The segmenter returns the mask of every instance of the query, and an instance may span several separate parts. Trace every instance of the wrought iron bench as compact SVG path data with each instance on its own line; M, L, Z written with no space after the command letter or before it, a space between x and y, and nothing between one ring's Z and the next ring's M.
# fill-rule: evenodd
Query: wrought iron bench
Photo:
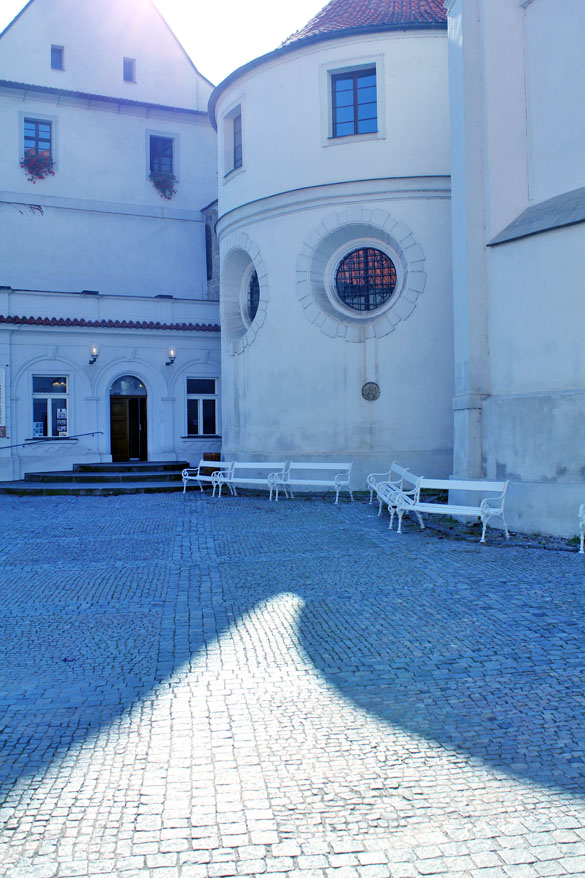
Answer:
M350 479L353 463L323 462L299 462L291 461L283 474L278 475L275 481L276 495L277 501L281 487L287 496L289 491L292 498L294 496L292 488L296 487L308 489L312 488L329 490L335 490L337 504L340 490L347 489L353 502L353 494L350 488Z
M380 515L384 505L388 505L388 509L391 514L391 525L395 512L395 499L403 487L405 478L409 479L413 484L416 477L405 468L393 461L388 472L380 473L372 473L367 476L367 484L370 494L370 498L369 503L372 505L374 494L376 494L379 506L378 515Z
M201 491L203 492L203 484L208 484L213 486L213 491L212 496L215 496L217 484L216 476L220 473L228 473L234 462L202 460L201 459L197 467L191 468L185 468L182 472L182 478L184 487L183 492L185 495L187 486L190 482L194 482L199 485Z
M435 479L416 477L413 490L401 490L396 501L396 507L398 518L398 532L401 533L402 519L406 512L413 512L417 515L421 528L425 527L420 513L477 517L481 519L483 527L480 542L485 543L486 527L493 517L501 519L507 539L509 534L504 515L505 499L509 481ZM481 496L479 503L431 502L420 501L421 490L431 490L471 492Z

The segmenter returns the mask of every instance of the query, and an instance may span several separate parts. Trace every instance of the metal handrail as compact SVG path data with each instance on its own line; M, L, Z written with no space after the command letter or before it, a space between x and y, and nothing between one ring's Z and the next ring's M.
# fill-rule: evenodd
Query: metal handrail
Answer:
M58 440L68 440L81 438L86 436L103 435L103 431L93 431L91 432L63 437L45 437L27 440L26 442L22 443L4 446L0 446L0 451L20 447L27 447L33 444L43 443L47 441Z

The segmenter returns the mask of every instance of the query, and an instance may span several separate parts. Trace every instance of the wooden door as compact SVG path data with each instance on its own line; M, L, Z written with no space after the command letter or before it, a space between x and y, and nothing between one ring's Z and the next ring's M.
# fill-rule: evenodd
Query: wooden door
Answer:
M146 397L129 397L111 396L110 401L111 423L111 452L113 462L119 462L134 460L147 460Z

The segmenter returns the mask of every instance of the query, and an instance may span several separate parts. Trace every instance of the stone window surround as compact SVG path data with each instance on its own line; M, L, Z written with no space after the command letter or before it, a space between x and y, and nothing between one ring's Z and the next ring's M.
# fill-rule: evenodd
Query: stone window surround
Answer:
M307 321L315 325L328 337L354 343L364 342L367 338L382 337L391 332L414 311L418 298L424 291L426 284L425 255L409 227L382 210L356 206L326 216L306 237L296 264L296 293ZM342 251L348 253L355 249L355 243L364 240L387 253L395 264L399 277L394 293L382 308L371 312L356 312L342 305L337 297L335 303L327 289L337 256Z
M227 351L231 355L241 354L252 343L265 320L270 295L267 270L257 245L245 232L236 232L227 236L222 245L223 256L221 272L222 334ZM250 323L246 316L247 302L247 286L254 268L257 272L260 295L258 307L254 320Z

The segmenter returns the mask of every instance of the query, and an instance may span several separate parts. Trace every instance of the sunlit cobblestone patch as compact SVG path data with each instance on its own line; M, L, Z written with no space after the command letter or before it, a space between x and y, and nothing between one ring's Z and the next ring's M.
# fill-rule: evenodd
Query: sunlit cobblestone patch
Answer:
M0 875L7 878L73 878L103 875L157 878L206 878L251 875L311 878L399 878L426 875L480 878L585 875L585 565L578 553L505 543L496 536L485 546L408 526L400 537L364 502L332 504L331 498L273 503L254 497L212 499L192 492L186 496L0 498L2 565L0 572Z

